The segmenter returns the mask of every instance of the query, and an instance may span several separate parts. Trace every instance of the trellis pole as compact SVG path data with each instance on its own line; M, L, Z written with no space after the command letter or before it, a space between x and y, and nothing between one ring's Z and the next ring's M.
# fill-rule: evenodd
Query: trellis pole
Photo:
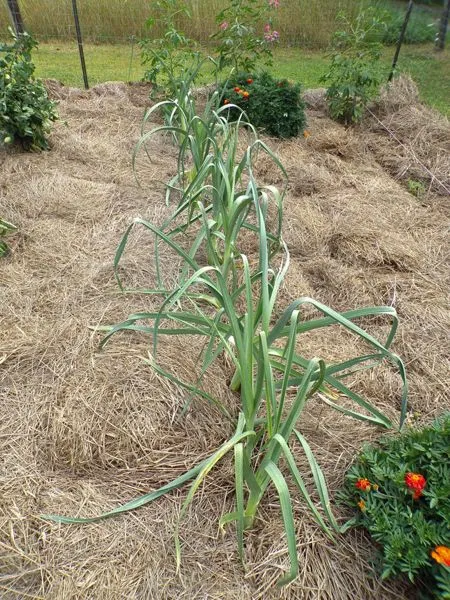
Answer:
M407 27L414 4L413 0L409 0L407 9L397 45L395 54L393 60L391 71L388 78L388 83L392 80L397 64L400 52L401 47L403 43Z
M17 35L24 33L25 29L24 28L24 24L20 10L19 3L18 5L18 0L7 0L7 4L8 8L14 27L15 31Z
M77 4L76 0L72 0L72 6L75 24L79 53L81 66L83 75L84 85L85 89L89 89L87 73L82 40L81 29L79 20Z

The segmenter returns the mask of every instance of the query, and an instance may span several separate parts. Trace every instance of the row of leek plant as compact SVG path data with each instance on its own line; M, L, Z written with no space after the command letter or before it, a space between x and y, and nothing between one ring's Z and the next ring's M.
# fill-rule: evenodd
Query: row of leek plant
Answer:
M258 184L254 168L258 152L265 152L284 174L282 165L242 116L237 122L228 122L227 107L219 108L217 96L210 100L201 116L197 115L195 101L188 90L176 99L164 103L165 124L143 134L137 150L144 148L152 135L163 132L173 135L179 146L178 173L167 185L166 202L175 204L171 217L159 226L139 218L130 225L119 245L115 259L116 274L133 226L143 226L154 236L157 279L153 288L141 291L162 295L160 310L130 315L126 321L103 329L107 331L102 346L119 331L141 331L153 336L152 350L144 360L158 373L195 396L211 401L222 409L225 418L233 418L222 403L202 389L203 376L213 363L227 355L234 365L233 389L240 394L240 407L233 436L211 452L210 456L179 477L157 490L94 518L71 518L48 514L45 518L64 523L90 523L138 508L191 481L180 515L180 523L200 484L228 452L234 455L235 510L220 517L220 526L235 522L239 555L244 563L244 531L251 527L268 488L273 485L279 497L290 562L289 570L278 582L281 586L295 579L299 570L292 502L286 478L291 478L316 521L331 538L342 529L332 512L325 478L307 441L299 429L306 402L313 396L348 416L388 428L394 426L389 418L345 383L356 371L375 367L386 361L398 369L403 384L400 426L406 414L407 385L403 363L390 349L397 327L397 316L393 307L370 307L339 313L311 298L299 298L282 311L277 304L277 297L289 267L289 253L281 235L283 190ZM307 359L298 352L300 336L306 332L338 325L367 343L368 353L345 361L327 364L319 358ZM205 341L199 367L200 376L195 384L180 380L158 363L158 349L164 336L198 336ZM181 259L183 266L176 289L166 289L162 283L161 245L165 245ZM390 325L387 339L382 342L357 325L359 319L373 316L384 317ZM314 502L308 490L292 449L293 442L305 454L315 485L318 501ZM247 229L257 236L259 254L255 262L240 251L240 234ZM275 231L266 231L270 204L276 208ZM318 317L301 320L304 305L313 305ZM177 567L180 565L181 548L178 524L175 537ZM188 228L194 232L192 245L187 249L181 245ZM337 403L340 396L353 400L353 408ZM240 154L239 145L243 136L249 142ZM203 265L198 257L206 254L208 261ZM282 457L286 466L282 472L279 464Z

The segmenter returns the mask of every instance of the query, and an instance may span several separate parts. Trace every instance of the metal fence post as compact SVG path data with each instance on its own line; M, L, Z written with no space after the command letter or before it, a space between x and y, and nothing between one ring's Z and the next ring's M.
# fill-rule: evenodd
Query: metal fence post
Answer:
M83 75L84 85L85 89L89 89L88 80L83 47L81 31L76 0L72 0L72 5L75 24L79 52L82 71Z
M14 27L16 34L22 34L25 30L23 21L18 2L18 0L7 0L7 4L9 11Z
M409 0L409 5L408 3L407 11L405 17L400 34L390 73L388 79L389 83L392 79L396 68L401 47L403 43L407 27L414 3L413 0Z

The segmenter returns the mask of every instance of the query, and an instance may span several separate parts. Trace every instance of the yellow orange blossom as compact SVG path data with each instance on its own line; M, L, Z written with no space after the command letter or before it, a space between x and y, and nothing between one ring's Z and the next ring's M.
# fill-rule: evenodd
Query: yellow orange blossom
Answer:
M360 490L365 491L370 491L371 487L370 481L368 479L364 478L359 478L355 484L355 487Z
M423 475L418 473L408 472L405 476L405 482L407 486L411 489L417 491L421 491L425 488L426 484L426 480Z
M426 479L423 475L418 473L408 472L405 476L404 480L407 487L413 491L413 499L418 500L422 495L423 490L426 485Z
M366 505L364 501L365 500L360 500L357 504L361 511L364 512L366 509Z
M305 130L303 133L304 138L308 138L311 134L308 130Z
M432 557L437 563L450 567L450 548L445 546L437 546L434 551L430 552Z

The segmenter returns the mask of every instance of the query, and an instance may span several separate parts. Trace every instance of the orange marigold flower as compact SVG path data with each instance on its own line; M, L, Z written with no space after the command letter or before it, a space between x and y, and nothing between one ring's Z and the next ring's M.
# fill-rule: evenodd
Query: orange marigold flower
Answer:
M225 99L224 102L225 105L230 103L229 99Z
M371 487L370 481L368 479L364 478L359 478L355 484L356 488L362 491L370 491Z
M242 91L241 90L237 85L235 88L234 86L234 91L238 93Z
M405 476L405 483L407 487L417 492L422 492L426 485L426 480L424 476L418 473L408 472Z
M243 95L244 98L248 98L250 94L249 93L248 91L244 91L242 95Z
M308 138L311 134L308 130L305 130L303 133L304 138Z
M366 509L366 505L364 500L360 500L357 504L361 511L364 512Z
M446 566L450 568L450 548L445 546L437 546L431 553L432 558L438 563Z
M248 78L247 81L248 84L252 84L253 83L253 79L252 78Z

